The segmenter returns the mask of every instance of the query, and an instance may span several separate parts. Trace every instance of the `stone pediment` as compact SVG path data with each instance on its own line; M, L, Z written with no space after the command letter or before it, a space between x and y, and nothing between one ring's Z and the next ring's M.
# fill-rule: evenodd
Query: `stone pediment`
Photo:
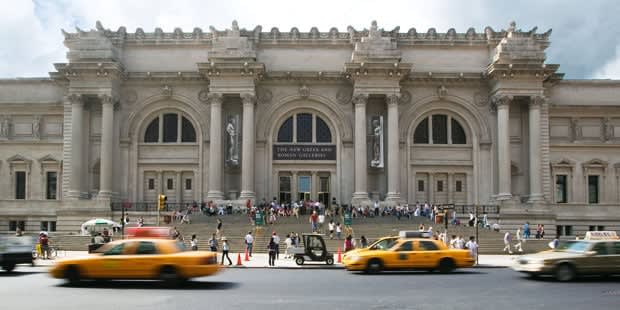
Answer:
M378 29L377 22L373 21L367 36L361 38L359 42L355 43L355 47L352 58L352 62L387 62L392 63L401 59L401 53L398 48L397 43L392 37L383 37L383 30Z
M17 154L7 159L7 162L12 163L29 163L33 162L29 159L21 155Z
M50 154L49 154L39 159L38 160L38 161L44 163L42 162L51 163L60 163L60 160L57 159Z
M213 35L212 40L212 47L209 53L209 61L232 59L234 60L241 59L256 60L256 53L253 47L252 41L247 38L249 37L241 36L241 32L236 21L233 21L231 29L228 29L224 32L220 32L211 26L210 28Z
M575 162L571 160L566 158L563 158L559 160L551 163L552 166L574 166L575 164Z
M600 159L593 159L581 164L585 167L606 167L608 164L609 163L605 161Z

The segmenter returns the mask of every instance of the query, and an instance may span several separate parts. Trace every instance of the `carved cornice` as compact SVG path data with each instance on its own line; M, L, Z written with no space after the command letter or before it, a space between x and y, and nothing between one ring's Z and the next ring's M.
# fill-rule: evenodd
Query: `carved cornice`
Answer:
M379 62L371 63L362 62L358 63L345 63L345 78L353 80L367 78L379 78L397 80L402 80L407 78L412 69L413 65L412 64L396 62L392 63Z
M67 102L70 104L83 104L83 102L81 94L72 93L74 94L70 94L64 97L66 103Z
M507 107L509 106L512 100L510 96L502 94L497 94L491 97L491 106L496 109L498 108Z
M240 62L223 61L221 62L212 61L208 63L197 63L198 70L204 77L209 79L223 77L240 77L257 79L261 79L265 71L265 66L261 63L244 61Z
M205 32L200 28L196 27L190 32L185 32L180 28L176 28L171 32L164 32L161 28L157 28L152 32L145 32L142 28L138 28L133 32L129 33L123 25L115 31L104 28L101 22L96 22L96 29L87 31L77 28L75 33L69 33L63 30L66 45L96 35L107 39L115 45L176 45L185 44L190 45L203 44L210 45L216 38L234 35L246 37L256 44L267 45L331 45L350 45L360 41L365 37L369 37L370 29L357 30L352 26L347 27L346 31L341 31L335 27L331 27L328 32L320 32L315 26L308 32L300 32L296 26L287 31L283 31L275 27L264 33L260 25L251 30L234 28L221 31L210 26L210 32ZM391 38L397 42L399 46L418 46L422 45L443 46L453 46L457 45L470 46L474 45L481 46L494 45L510 34L530 37L539 44L548 45L551 32L537 33L535 28L529 31L514 30L512 26L507 30L496 31L490 27L486 27L483 32L479 33L473 28L469 28L465 33L459 33L453 28L448 29L446 33L438 33L435 28L430 28L426 31L418 32L416 28L411 28L405 32L400 32L400 26L391 30L377 29L376 32L379 36Z
M547 98L543 96L532 96L530 99L529 106L533 108L538 108L547 101Z
M125 70L121 63L108 61L106 62L100 62L94 61L92 62L55 63L54 66L57 71L55 72L50 72L50 77L58 81L64 81L90 79L125 79L126 77Z

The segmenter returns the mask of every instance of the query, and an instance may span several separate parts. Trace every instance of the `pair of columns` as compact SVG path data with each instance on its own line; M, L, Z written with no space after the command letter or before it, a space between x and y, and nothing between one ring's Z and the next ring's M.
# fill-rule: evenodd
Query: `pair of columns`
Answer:
M511 158L510 154L511 150L510 142L509 119L510 104L513 98L503 95L494 98L495 103L497 110L498 139L497 148L498 153L499 187L498 200L508 200L512 198L511 189ZM529 202L537 202L543 200L541 177L542 163L540 141L541 132L540 125L540 108L545 99L541 96L531 96L529 104L529 175L530 191Z
M84 142L84 132L83 128L84 114L84 103L80 95L75 94L68 96L71 106L71 165L70 186L68 192L68 198L79 199L83 183L82 176L83 169L88 168L84 166L85 159L83 146ZM107 94L99 96L102 106L102 129L100 154L100 190L98 194L98 199L110 199L112 195L112 183L114 144L114 106L115 102L113 97Z
M210 93L211 112L210 133L210 139L209 176L208 180L209 190L207 194L207 199L215 201L224 199L224 194L222 190L222 169L224 164L223 157L222 132L222 106L224 99L223 93ZM255 126L254 122L256 98L253 93L243 93L241 96L243 106L242 125L242 137L241 168L242 172L241 183L241 191L239 199L255 199L254 184L254 162L255 140Z
M354 96L353 101L355 108L355 139L354 143L355 159L355 191L353 194L353 201L363 201L368 200L367 183L367 169L368 165L367 160L366 121L366 108L368 101L368 94L358 94ZM386 95L388 120L387 121L387 149L388 153L387 166L388 182L386 200L396 202L400 201L400 192L399 171L400 167L398 130L399 126L398 117L398 108L399 94L390 94Z

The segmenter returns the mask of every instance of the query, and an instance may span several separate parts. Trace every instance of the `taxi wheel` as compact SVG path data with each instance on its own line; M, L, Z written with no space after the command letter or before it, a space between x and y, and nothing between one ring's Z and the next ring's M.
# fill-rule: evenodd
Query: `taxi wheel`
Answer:
M295 260L296 264L299 265L303 265L304 263L304 258L302 257L297 257Z
M381 260L376 258L375 259L371 259L367 264L366 271L368 273L377 273L381 272L383 268L383 264Z
M182 278L178 275L176 269L172 266L165 266L160 269L159 279L167 286L172 286L180 284L182 282Z
M81 278L79 270L77 266L68 266L66 270L65 269L64 277L70 285L74 286L79 284L81 280Z
M453 271L455 267L455 265L452 259L447 258L443 258L439 263L439 271L442 273L449 273Z
M3 265L2 268L4 270L7 272L12 272L14 269L16 265L14 264L16 263L7 263Z
M570 281L574 279L576 275L575 268L571 265L566 263L560 265L556 268L555 275L556 280L563 282Z
M326 260L326 264L329 265L333 265L334 263L334 259L330 257L329 256Z

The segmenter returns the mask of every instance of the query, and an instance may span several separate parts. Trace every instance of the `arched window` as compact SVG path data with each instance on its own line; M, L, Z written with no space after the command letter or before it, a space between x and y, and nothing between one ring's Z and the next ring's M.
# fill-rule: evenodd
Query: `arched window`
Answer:
M277 138L277 142L282 143L332 143L332 137L330 128L322 118L314 114L306 113L299 113L288 118L283 122L278 131Z
M455 119L449 116L441 114L434 114L424 119L419 123L414 132L414 144L466 144L467 140L465 131L459 122ZM429 121L431 124L429 129Z
M166 114L161 114L151 121L147 127L144 136L144 143L166 143L189 142L196 142L196 134L195 129L191 122L186 117L176 113L164 113ZM179 123L179 116L181 119L181 123ZM160 129L160 124L164 127ZM162 134L160 137L160 131Z

